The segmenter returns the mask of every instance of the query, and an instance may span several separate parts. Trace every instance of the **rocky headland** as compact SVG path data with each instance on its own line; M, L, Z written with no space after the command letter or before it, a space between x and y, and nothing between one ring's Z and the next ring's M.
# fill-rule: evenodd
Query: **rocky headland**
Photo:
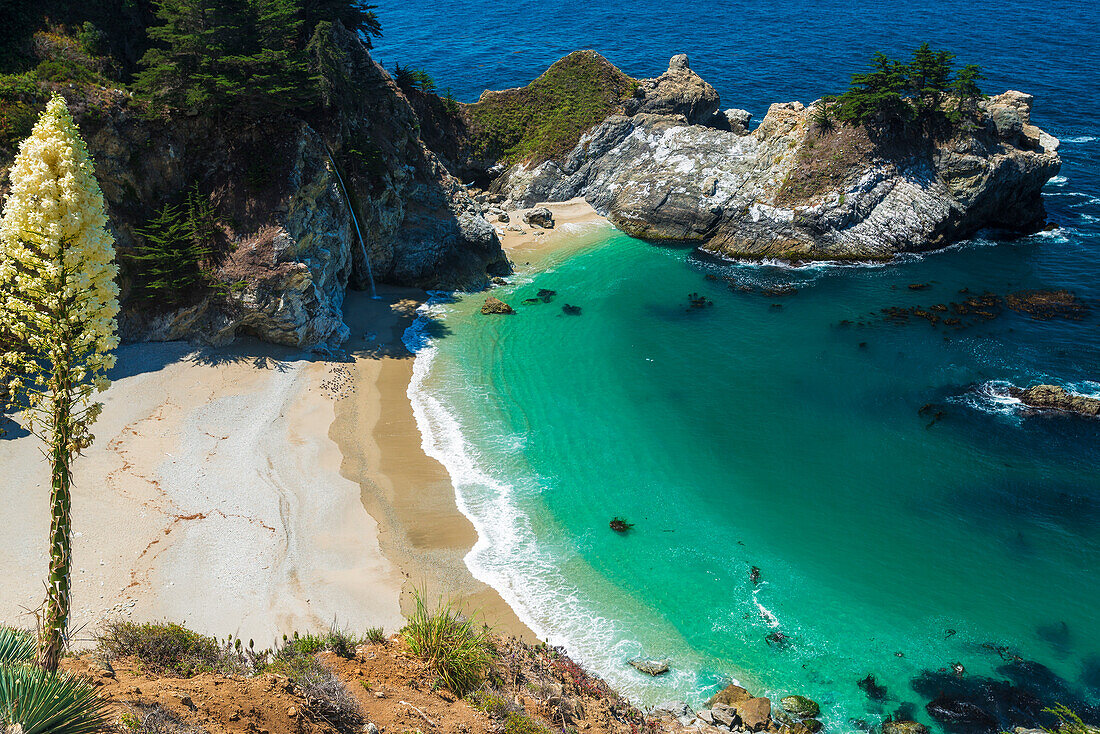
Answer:
M737 109L723 110L716 90L691 70L686 55L672 57L667 72L654 79L632 80L594 51L578 51L555 64L528 88L485 93L476 104L462 106L459 143L440 150L456 170L485 184L505 208L583 197L625 232L646 239L684 242L720 256L749 259L882 261L901 253L940 249L985 228L1032 233L1046 224L1040 188L1059 171L1058 140L1031 124L1032 96L1012 90L980 102L980 124L953 128L928 136L885 135L863 126L820 123L823 101L776 103L750 132L750 113ZM588 116L566 117L572 127L549 137L543 129L515 127L513 109L520 100L551 115L567 96L552 94L556 87L588 100Z
M691 70L686 55L674 56L666 72L653 79L632 79L594 51L578 51L560 60L527 87L483 94L478 102L464 105L394 80L355 36L335 23L331 41L340 53L337 88L321 110L254 117L156 113L123 89L69 89L68 95L97 166L122 266L122 334L126 340L196 339L222 345L243 334L294 347L337 346L349 336L340 311L347 287L369 289L371 281L433 289L479 289L511 270L494 225L523 229L507 212L581 197L625 232L646 239L688 243L718 256L752 259L871 261L943 247L987 227L1029 233L1046 224L1040 188L1059 171L1058 141L1031 124L1032 97L1012 90L980 102L981 124L918 140L879 135L864 126L819 124L822 102L774 104L755 128L747 110L725 109L713 87ZM174 299L141 298L138 250L151 213L190 190L209 198L217 217L220 238L206 286ZM536 209L521 222L529 228L553 227L548 212Z
M299 348L340 344L349 336L340 311L347 287L367 289L371 279L392 284L441 289L480 288L510 268L497 237L461 183L419 137L419 120L407 98L356 36L337 23L331 28L332 46L339 50L338 90L322 109L261 115L169 113L151 108L123 89L70 85L62 88L94 158L119 256L123 307L119 331L128 341L193 339L223 345L241 334ZM157 209L193 190L211 201L219 231L208 285L169 300L140 298L141 266L134 258L141 240L140 230ZM0 195L5 192L8 160L0 161Z

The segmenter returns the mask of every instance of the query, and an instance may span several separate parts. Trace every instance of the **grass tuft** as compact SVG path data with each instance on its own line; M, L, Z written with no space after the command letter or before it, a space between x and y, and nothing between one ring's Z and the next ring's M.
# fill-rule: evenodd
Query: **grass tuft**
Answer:
M413 653L428 662L443 684L456 695L463 696L480 687L488 672L492 659L491 634L489 628L461 615L450 603L445 603L434 611L429 610L421 594L416 591L414 611L402 632L402 636Z
M375 644L386 644L388 639L383 628L381 627L372 627L367 629L365 636L366 641Z

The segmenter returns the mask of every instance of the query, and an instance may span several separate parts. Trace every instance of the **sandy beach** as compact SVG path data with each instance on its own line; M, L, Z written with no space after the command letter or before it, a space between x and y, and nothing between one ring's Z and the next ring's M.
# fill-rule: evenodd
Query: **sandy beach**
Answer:
M344 316L352 334L341 356L324 356L248 341L218 350L176 342L122 346L93 445L74 463L72 628L78 646L108 619L180 621L208 635L239 635L265 645L292 631L325 629L333 624L360 631L371 625L398 630L417 589L433 600L446 598L479 615L503 633L534 637L492 588L473 578L462 560L478 538L472 525L458 510L445 468L425 454L407 394L414 360L400 339L426 294L420 290L379 287L380 299L349 291ZM41 603L47 559L49 475L38 441L9 420L0 443L0 536L3 540L3 572L0 576L0 622L33 628L32 610ZM522 212L513 212L513 232L497 224L504 246L520 271L567 247L604 220L579 200L553 205L556 229L543 230L522 224Z

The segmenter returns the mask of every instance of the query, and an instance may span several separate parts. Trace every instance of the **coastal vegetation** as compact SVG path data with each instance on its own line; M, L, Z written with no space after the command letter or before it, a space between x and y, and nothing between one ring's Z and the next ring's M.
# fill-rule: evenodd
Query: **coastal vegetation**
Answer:
M118 309L117 267L101 194L88 153L62 97L53 96L10 169L11 192L5 201L0 222L0 336L0 380L22 411L23 425L46 444L52 479L51 494L50 558L46 601L42 612L38 662L45 671L56 672L66 639L70 603L72 458L94 440L90 430L103 406L92 398L108 386L106 373L115 363L114 349L118 346L115 319Z
M0 729L10 732L15 725L25 734L90 734L108 729L107 702L97 695L95 686L81 677L45 670L33 664L36 651L35 637L28 632L0 626Z
M401 635L411 651L428 662L438 675L441 683L458 695L464 695L478 688L485 679L492 660L491 634L489 628L476 622L473 618L464 616L451 604L445 602L433 610L429 608L421 593L416 592L414 598L415 606Z
M820 129L829 129L833 113L841 121L852 124L882 127L894 127L915 123L927 126L946 122L957 124L973 116L977 110L977 104L983 97L978 83L984 76L979 66L970 63L955 71L954 54L944 50L933 50L926 41L914 51L910 62L903 62L879 52L874 55L870 70L852 75L850 88L838 97L826 98L816 114L815 121Z
M606 119L608 115L622 111L637 89L637 82L620 71L601 56L591 51L577 51L556 62L540 76L525 87L501 91L486 91L476 103L465 107L470 121L471 144L477 156L507 164L523 161L535 164L563 155L576 145L583 133Z

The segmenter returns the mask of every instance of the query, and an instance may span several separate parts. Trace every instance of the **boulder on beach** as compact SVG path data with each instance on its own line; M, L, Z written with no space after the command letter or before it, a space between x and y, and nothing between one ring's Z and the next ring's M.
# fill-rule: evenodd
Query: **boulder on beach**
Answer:
M670 660L640 659L633 659L628 662L639 671L652 676L658 676L668 672L670 669Z
M523 221L532 226L538 226L547 229L554 228L553 214L547 207L537 207L523 214Z
M515 314L514 309L506 303L494 297L489 296L480 310L483 315L510 315Z
M755 732L764 730L771 721L771 703L769 699L762 697L754 697L736 704L734 708L738 714L745 729Z
M780 703L783 709L788 713L801 719L806 719L816 717L820 712L820 706L814 701L806 697L799 695L792 695L783 698Z
M722 704L731 706L754 697L747 690L740 686L735 684L730 684L710 698L707 702L707 707L713 707L718 704Z
M1039 384L1025 389L1014 388L1009 392L1024 404L1030 407L1048 410L1054 410L1078 415L1086 417L1100 417L1100 399L1069 391L1062 387L1054 385Z

